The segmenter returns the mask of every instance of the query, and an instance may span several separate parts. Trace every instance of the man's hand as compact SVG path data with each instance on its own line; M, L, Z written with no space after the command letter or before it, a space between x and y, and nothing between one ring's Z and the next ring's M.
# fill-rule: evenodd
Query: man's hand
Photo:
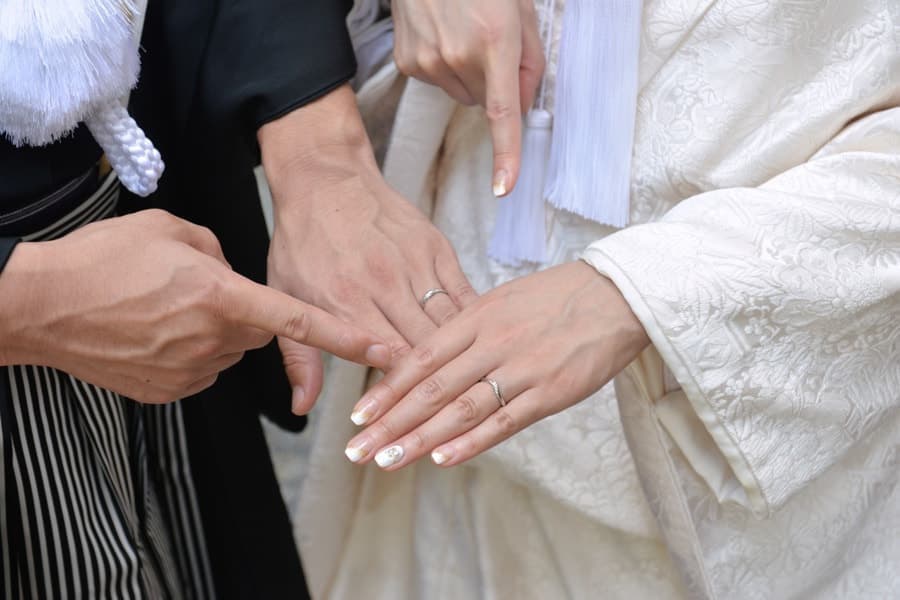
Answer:
M387 341L396 359L476 298L448 241L424 215L387 185L379 172L351 90L345 86L314 102L260 128L259 135L263 164L273 193L275 226L269 257L269 284L375 333ZM311 407L322 375L317 356L283 339L281 347L295 391L294 406L300 413ZM422 307L419 302L425 292L440 287L449 293L434 296Z
M545 67L544 54L538 30L533 0L392 0L392 6L396 35L394 55L399 69L405 74L440 87L459 102L484 106L489 120L494 150L494 192L499 197L512 190L518 177L521 151L521 116L532 104Z
M81 379L142 402L163 403L196 393L213 384L219 372L238 362L246 350L264 346L276 335L322 348L349 359L377 366L386 366L390 351L378 338L284 294L235 274L224 259L217 238L209 231L160 211L146 211L129 216L94 223L56 241L19 244L0 278L0 364L29 364L55 367Z

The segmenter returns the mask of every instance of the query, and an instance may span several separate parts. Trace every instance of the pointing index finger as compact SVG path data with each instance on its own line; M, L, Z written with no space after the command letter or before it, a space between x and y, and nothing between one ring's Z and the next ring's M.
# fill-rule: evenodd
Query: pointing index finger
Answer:
M226 318L242 325L257 328L281 337L290 339L301 344L317 347L347 360L380 368L387 368L391 357L390 350L381 339L353 325L346 323L322 310L274 289L251 281L235 273L222 298Z
M485 64L486 92L485 107L493 142L494 166L493 189L495 196L502 197L511 191L518 177L521 149L522 121L519 86L519 65L521 57L521 46L509 43L496 46L489 50Z

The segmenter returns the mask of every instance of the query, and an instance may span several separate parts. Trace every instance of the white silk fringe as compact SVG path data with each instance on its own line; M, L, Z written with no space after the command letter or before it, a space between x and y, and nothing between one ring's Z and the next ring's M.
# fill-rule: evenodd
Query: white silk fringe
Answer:
M146 1L136 0L1 0L0 5L0 132L17 145L45 146L67 135L81 122L85 122L105 152L124 185L135 194L146 195L153 192L164 167L158 152L126 111L127 98L138 77L140 66L137 41Z
M566 0L554 105L554 125L545 192L548 201L558 208L572 212L590 220L618 227L627 226L629 219L630 180L637 93L642 0Z
M489 255L497 261L514 267L526 262L541 264L546 263L546 217L543 187L551 140L552 115L544 109L532 109L527 115L523 134L521 166L518 180L514 188L508 196L500 199L492 237L488 249Z

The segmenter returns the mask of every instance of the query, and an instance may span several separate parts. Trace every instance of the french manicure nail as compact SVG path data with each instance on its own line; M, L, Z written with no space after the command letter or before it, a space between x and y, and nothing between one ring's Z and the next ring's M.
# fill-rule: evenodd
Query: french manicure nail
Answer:
M386 365L390 361L391 355L390 349L385 344L375 344L368 348L365 355L365 360L370 364L374 366Z
M402 446L398 445L393 445L378 452L375 456L375 462L382 468L387 468L399 462L404 457L404 450Z
M431 453L431 457L434 463L438 465L441 465L450 460L451 456L449 453L436 450Z
M354 444L352 443L347 445L345 449L345 454L350 461L356 463L366 457L371 451L368 440L363 440Z
M365 424L370 420L377 410L377 405L375 399L370 399L366 401L352 412L350 418L353 423L358 426L361 426Z
M508 191L508 174L505 169L501 169L495 174L493 182L493 192L496 198L502 197L506 195Z

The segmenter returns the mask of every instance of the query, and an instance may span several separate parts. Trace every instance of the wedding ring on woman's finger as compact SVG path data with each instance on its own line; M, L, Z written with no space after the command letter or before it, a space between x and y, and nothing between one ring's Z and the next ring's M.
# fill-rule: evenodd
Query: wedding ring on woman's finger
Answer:
M506 401L503 396L501 387L498 381L494 379L485 376L480 379L479 382L487 383L491 388L495 397L499 403L501 408L506 406Z
M431 288L424 293L421 298L419 302L421 307L424 309L427 302L432 298L437 295L444 294L449 296L449 292L441 288Z

